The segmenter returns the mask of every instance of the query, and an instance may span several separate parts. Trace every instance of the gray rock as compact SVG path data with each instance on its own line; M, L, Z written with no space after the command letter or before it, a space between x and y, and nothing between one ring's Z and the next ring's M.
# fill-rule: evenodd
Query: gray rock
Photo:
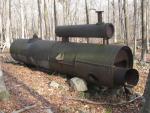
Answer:
M4 112L0 110L0 113L4 113Z
M70 82L71 87L75 88L74 89L74 90L79 91L87 91L88 90L86 81L80 78L76 77L75 77L71 79Z
M60 87L60 84L56 83L58 82L52 81L51 82L49 85L49 87L58 88Z
M46 112L49 113L53 113L51 109L46 109Z
M4 101L9 99L10 95L6 88L4 81L3 73L0 69L0 100Z

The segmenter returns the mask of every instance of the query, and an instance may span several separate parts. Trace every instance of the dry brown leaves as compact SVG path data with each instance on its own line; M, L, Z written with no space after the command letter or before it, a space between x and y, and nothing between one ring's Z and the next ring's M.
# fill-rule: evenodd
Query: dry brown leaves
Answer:
M69 86L65 78L61 77L62 76L50 75L50 74L39 71L33 68L29 68L23 65L15 64L7 62L8 63L4 62L0 65L2 65L2 69L6 72L5 75L5 80L7 87L10 92L11 96L10 100L6 102L0 102L0 110L1 110L7 113L11 113L12 111L17 110L29 105L35 104L38 105L34 108L23 113L44 113L46 112L45 108L51 108L54 112L59 113L81 113L82 110L83 112L84 113L137 113L141 107L141 101L139 100L136 101L127 105L112 106L106 105L95 105L83 103L78 101L68 100L64 100L63 96L70 97L75 97L75 98L79 96L79 93L72 90L66 90L65 87L69 88ZM143 93L147 75L147 69L145 69L145 71L141 70L141 67L135 66L139 71L140 73L140 79L139 83L134 89L136 92ZM48 86L48 85L50 81L55 81L61 85L64 86L57 89L52 88ZM104 102L108 102L110 101L112 97L102 97L95 101ZM0 57L3 61L10 60L9 55L2 55Z

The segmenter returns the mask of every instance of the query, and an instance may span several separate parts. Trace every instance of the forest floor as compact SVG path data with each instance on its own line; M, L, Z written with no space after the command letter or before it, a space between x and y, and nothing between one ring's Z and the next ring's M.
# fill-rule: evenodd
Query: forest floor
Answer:
M24 65L16 63L10 56L10 54L6 53L4 54L0 54L1 66L4 73L5 80L6 86L9 91L11 95L9 101L1 102L0 103L0 110L5 112L6 113L12 113L12 112L23 108L27 106L33 105L37 105L31 109L24 112L22 113L47 113L47 112L49 108L55 113L138 113L142 105L142 99L138 99L131 103L120 105L106 105L108 104L97 105L79 101L73 100L68 99L71 98L80 98L84 99L88 98L90 100L101 103L112 103L124 101L127 99L123 95L119 96L115 96L110 94L109 95L93 93L83 93L75 91L69 86L68 81L65 76L66 75L60 76L58 75L60 74L54 74L47 73L40 71L35 68L30 68ZM133 90L139 94L142 95L144 91L146 81L148 73L148 68L150 65L148 63L143 66L136 60L134 67L139 71L140 75L140 79L138 84ZM50 87L49 84L52 80L58 83L62 87L56 88Z

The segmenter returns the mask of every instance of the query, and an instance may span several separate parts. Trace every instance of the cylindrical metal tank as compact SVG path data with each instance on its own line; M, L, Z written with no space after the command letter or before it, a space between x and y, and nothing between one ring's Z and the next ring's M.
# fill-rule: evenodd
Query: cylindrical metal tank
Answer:
M63 26L57 26L55 30L56 35L60 37L66 38L71 37L82 37L80 38L91 37L104 38L108 39L112 37L114 33L114 26L112 24L108 23L100 23L96 24L76 25L71 26L73 25Z
M122 86L126 84L126 83L134 86L138 83L138 79L139 75L137 71L138 70L132 69L133 65L133 56L131 51L129 47L125 46L111 45L103 45L89 44L67 43L51 41L42 40L38 39L18 39L12 43L10 50L10 52L13 58L18 61L22 62L26 64L30 64L35 66L44 68L52 71L56 71L62 73L70 75L78 76L85 79L86 80L99 86L105 86L109 87Z

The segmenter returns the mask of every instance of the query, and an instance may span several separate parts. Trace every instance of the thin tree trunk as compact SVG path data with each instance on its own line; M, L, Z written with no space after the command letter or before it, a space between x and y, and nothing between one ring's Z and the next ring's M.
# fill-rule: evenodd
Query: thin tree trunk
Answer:
M137 40L140 39L141 39L141 33L142 35L141 30L141 5L139 6L137 6L137 12L138 10L137 15L137 27L138 25L137 30ZM141 1L138 0L137 3L140 4L141 4Z
M54 34L55 25L54 12L54 8L51 10L51 15L54 14L52 15L54 16L50 16L51 22L54 24L51 24L50 32L53 40L56 40L57 39L55 33ZM50 4L54 4L54 1L50 0L49 0L50 2ZM52 6L54 7L54 5Z
M28 28L28 24L27 15L24 16L25 24L25 28L24 26L25 32L24 30L24 35L28 40L29 35Z
M145 63L146 59L146 40L145 27L145 0L141 0L141 24L142 38L142 46L141 57L141 61L144 61Z
M123 25L122 12L122 5L121 0L118 0L118 4L119 12L119 24L120 22L119 27L120 25L119 33L120 37L118 38L124 38Z
M6 0L6 20L7 18L6 23L6 38L5 36L6 46L8 48L10 48L10 4L11 0Z
M137 42L136 33L137 27L136 29L137 25L137 0L134 0L134 32L133 36L134 42L134 48L133 53L135 57L136 54L136 50Z
M128 39L128 24L127 11L127 2L128 1L124 0L123 9L124 7L124 18L125 32L125 44L128 45L129 44Z
M41 7L41 1L39 0L37 0L38 7L39 19L39 28L38 26L39 30L39 37L42 37L42 20Z
M56 1L54 0L54 24L56 29L57 23L57 14L56 5ZM57 36L55 34L55 41L57 41Z
M110 14L109 16L110 11L109 13L110 9L110 0L108 0L108 23L110 20L109 21L110 18Z
M149 8L150 4L149 0L148 1L148 5L147 3L148 7L147 6L148 10L147 8L148 12L148 35L147 39L148 37L147 47L148 53L150 49L150 36L149 38L150 34L150 13L149 9L150 11L150 6Z
M88 9L87 0L85 0L85 5L86 17L86 24L89 24L89 14Z
M148 22L149 16L149 10L148 12L149 8L149 0L147 0L146 3L146 41L147 53L149 50L149 22L148 24L149 20Z
M114 43L117 43L117 39L116 34L117 33L116 30L116 22L115 17L116 19L115 14L115 4L114 0L112 1L113 11L113 21L115 28L114 39Z
M87 0L85 0L85 5L86 17L86 24L89 24L89 14L88 9ZM87 38L87 43L89 43L89 38Z
M48 18L47 16L48 20L48 24L47 22L48 26L47 24L48 29L47 33L48 32L49 39L51 39L52 34L51 30L51 26L52 26L54 25L50 23L52 23L52 19L51 12L50 13L51 9L50 11L48 7L50 6L50 3L51 5L50 1L53 2L50 0L46 0L45 2L47 9L47 14Z
M1 21L0 26L1 38L1 40L0 40L3 44L4 38L4 33L3 29L4 25L3 27L3 21L4 9L4 2L0 1L0 6L1 8L0 12L1 10L0 14L0 17ZM1 46L2 48L2 45Z
M45 30L46 27L45 26L44 13L44 2L46 1L42 0L41 1L41 5L40 3L41 11L41 22L42 26L41 24L42 28L42 39L46 38L45 37L45 33L46 29Z
M46 38L48 38L48 11L47 10L46 1L44 0L44 18L45 26L45 30Z
M25 31L25 24L24 17L24 13L23 0L20 0L21 13L21 29L22 37L24 40L25 37L25 33L24 35Z
M32 33L35 33L36 29L35 31L35 23L34 14L32 14L32 21L31 19L32 23L32 28L31 26L32 30Z
M3 39L2 30L2 15L0 11L0 47L1 49L3 40L1 39Z

